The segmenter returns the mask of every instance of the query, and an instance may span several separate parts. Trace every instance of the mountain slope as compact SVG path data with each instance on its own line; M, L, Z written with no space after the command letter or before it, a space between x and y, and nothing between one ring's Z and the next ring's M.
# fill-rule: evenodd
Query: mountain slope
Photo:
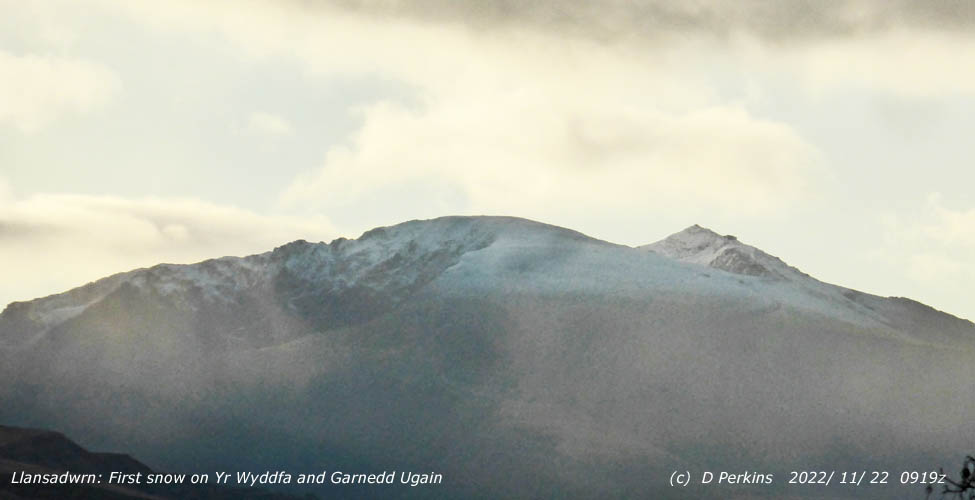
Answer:
M706 234L690 246L715 254L711 260L681 262L701 255L678 245L657 245L654 252L602 242L565 229L514 218L449 217L376 229L357 239L319 243L295 242L258 256L219 259L189 266L165 265L115 276L63 294L9 306L0 316L0 341L4 341L0 419L84 433L89 447L141 443L135 453L171 470L346 470L353 472L410 469L443 472L446 484L434 488L342 489L342 496L472 497L673 497L665 478L674 470L769 468L785 477L784 467L933 467L967 451L955 437L968 429L973 403L951 399L947 388L974 377L975 327L970 323L907 300L875 297L817 281L756 250ZM740 494L782 496L788 487L734 490ZM856 491L857 496L890 497L888 489ZM740 255L717 259L724 244Z

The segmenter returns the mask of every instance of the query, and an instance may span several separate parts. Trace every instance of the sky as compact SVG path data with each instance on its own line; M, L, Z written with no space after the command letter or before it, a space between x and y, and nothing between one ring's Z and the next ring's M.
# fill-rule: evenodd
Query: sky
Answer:
M594 237L628 245L648 244L696 223L763 249L822 280L885 296L907 296L964 318L975 319L975 167L975 67L966 56L975 53L975 4L965 1L691 1L333 0L135 2L106 0L25 2L0 1L0 304L60 292L110 274L162 262L189 263L212 257L264 252L293 239L325 241L412 219L457 214L515 215L575 229Z

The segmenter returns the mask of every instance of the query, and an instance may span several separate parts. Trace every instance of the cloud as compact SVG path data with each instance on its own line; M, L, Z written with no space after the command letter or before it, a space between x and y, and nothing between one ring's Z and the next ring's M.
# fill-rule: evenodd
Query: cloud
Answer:
M293 61L322 80L353 75L401 83L415 94L408 102L386 100L358 110L363 126L341 146L329 150L320 168L301 177L281 196L283 206L361 215L384 203L403 216L424 217L446 212L502 212L549 219L552 212L589 211L647 213L680 207L738 215L785 214L831 178L820 151L788 123L757 114L748 99L788 88L788 97L871 91L933 99L948 92L975 93L975 74L956 59L975 44L961 6L920 9L910 2L860 2L837 4L798 2L443 2L420 1L260 3L246 9L215 3L126 4L123 9L158 28L220 33L253 59ZM359 226L389 221L386 215Z
M908 217L901 217L891 214L886 218L885 223L889 245L909 243L916 245L923 245L930 249L939 247L947 251L960 252L966 255L975 255L975 208L953 208L946 205L941 194L936 192L928 194L924 204Z
M910 289L913 297L969 319L975 319L975 311L971 303L971 284L975 277L975 208L953 208L947 205L940 194L931 192L923 204L909 214L889 214L884 221L884 239L874 253L872 263L878 266L883 265L889 268L891 276L903 276L908 280L901 288Z
M4 206L12 197L12 191L10 186L8 182L4 178L0 177L0 207Z
M959 54L971 53L975 48L975 34L969 33L905 30L892 30L869 38L846 39L832 39L790 51L792 61L782 61L783 66L790 67L792 72L801 75L801 80L807 88L817 92L850 89L862 91L878 90L898 96L916 98L943 98L950 94L975 95L975 68L959 60Z
M810 93L878 90L899 96L937 98L949 93L975 94L975 71L958 59L975 48L975 3L951 1L934 4L904 0L856 0L849 2L810 2L806 0L720 2L699 0L688 2L617 0L578 2L570 0L457 2L450 0L333 0L249 4L245 10L235 3L211 2L121 3L102 0L160 29L185 29L223 34L256 59L276 57L300 61L310 72L325 75L367 74L418 85L447 84L486 56L510 59L509 70L521 62L548 68L557 60L572 61L579 52L623 51L629 55L627 71L659 63L662 57L668 64L656 72L671 80L698 79L688 85L721 85L715 72L737 73L754 84L778 85L784 82ZM548 40L550 61L529 61L520 51L532 53ZM696 66L672 75L674 58L697 62ZM592 73L576 71L572 78L584 78ZM586 58L578 58L576 69L585 68Z
M330 150L320 171L299 178L282 197L288 206L305 205L342 213L378 199L397 204L396 213L423 218L442 212L511 213L546 219L575 210L606 214L617 210L651 213L694 200L697 207L739 213L780 213L802 199L822 168L819 153L788 125L752 115L742 104L721 100L710 85L687 64L683 47L649 54L627 47L613 47L522 33L503 39L475 38L449 30L440 33L439 43L425 47L423 37L412 47L424 56L423 69L396 70L399 77L410 82L420 97L417 102L381 102L359 110L363 125L348 145Z
M919 253L909 257L907 270L910 277L918 281L937 284L948 279L961 277L965 275L975 276L968 265L944 254L932 253Z
M63 0L54 0L46 2L33 2L27 3L14 0L0 0L0 38L8 43L14 42L10 45L25 45L46 51L67 49L76 44L83 29L79 30L76 23L80 13L74 10L77 6Z
M570 0L547 0L527 2L514 0L489 0L474 2L459 2L451 0L325 0L318 2L295 2L305 9L328 6L377 17L414 19L419 21L460 23L479 29L525 27L602 40L637 38L656 40L679 34L691 34L723 37L744 33L770 40L795 40L863 35L901 27L944 30L971 30L975 25L975 5L964 1L920 2L909 0L856 0L840 2L817 2L805 0L742 0L733 2L701 0L678 2L663 0L601 0L585 2Z
M158 29L219 32L256 60L296 61L310 74L325 80L353 75L394 82L412 90L411 99L381 101L357 110L363 126L341 145L328 151L321 167L302 176L280 197L284 207L333 212L338 220L386 206L385 216L352 222L357 228L387 222L391 212L400 218L425 217L446 213L510 213L546 219L575 210L608 214L621 209L635 214L658 211L693 201L696 209L742 214L783 214L815 186L822 169L819 152L786 123L753 114L741 101L722 96L715 76L702 71L709 54L726 50L724 43L691 41L652 48L622 39L610 44L518 23L503 26L504 31L472 30L462 23L397 14L386 15L368 6L338 7L326 2L308 10L291 4L261 3L245 9L216 2L203 5L176 2L163 4L125 3L119 7ZM254 128L275 129L269 119Z
M331 150L322 169L295 182L284 195L286 203L319 207L337 213L373 196L380 186L426 186L413 197L402 197L397 212L410 217L424 217L443 212L510 213L546 218L571 209L610 213L621 209L656 211L692 199L704 207L751 214L784 209L805 195L810 174L817 170L817 152L785 125L754 118L738 106L716 106L688 112L670 113L648 106L638 112L628 112L593 102L574 102L570 92L556 98L557 87L530 89L530 93L550 96L540 101L491 93L470 99L448 99L418 111L383 102L364 111L364 125L350 147Z
M243 209L195 200L158 198L128 199L122 197L41 194L22 199L0 197L0 272L5 278L0 285L0 302L6 303L62 291L114 273L164 262L188 263L224 255L245 255L267 251L283 243L301 238L315 241L332 239L336 234L329 221L321 217L296 217L259 215Z
M910 256L909 275L916 280L941 286L951 283L950 288L956 288L959 283L970 283L975 277L975 220L975 208L963 209L955 209L945 206L941 194L933 193L928 196L927 207L921 213L923 218L914 221L914 225L908 227L902 237L912 243L915 250ZM967 299L970 293L961 294Z
M46 55L17 55L0 50L0 124L12 125L23 132L33 132L64 115L72 113L85 113L104 105L121 87L119 78L107 67L90 61Z
M260 112L253 112L248 118L246 128L248 132L260 135L277 136L283 136L293 134L293 127L290 121L280 116L268 113Z
M953 209L945 206L942 197L939 193L934 193L928 196L929 210L935 214L933 222L923 226L923 232L925 236L944 245L975 253L975 207L966 209Z

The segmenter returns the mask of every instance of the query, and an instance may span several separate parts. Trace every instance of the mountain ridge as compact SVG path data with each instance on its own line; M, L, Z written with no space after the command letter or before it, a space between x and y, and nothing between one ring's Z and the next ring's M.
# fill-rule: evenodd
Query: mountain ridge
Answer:
M70 319L126 284L165 295L175 291L203 291L203 296L194 299L223 301L221 291L247 288L262 280L280 280L284 286L299 284L311 288L306 292L321 294L347 289L352 296L344 300L369 302L368 307L375 307L372 301L398 302L402 298L397 296L424 284L437 273L450 266L459 255L489 245L497 239L517 233L518 237L531 239L542 234L574 240L599 241L572 230L515 217L474 217L449 216L428 220L416 220L367 230L357 239L337 238L330 242L311 243L300 239L284 244L266 252L242 257L221 257L190 264L162 264L118 273L63 292L36 299L9 303L0 314L0 321L6 321L6 330L25 332L18 336L25 337ZM390 297L370 297L369 289L394 288ZM321 281L326 273L332 287L327 291L311 281ZM338 266L333 265L335 255L348 257ZM293 307L305 307L298 297ZM399 268L413 274L394 274ZM410 261L410 257L427 260L423 262Z
M12 333L0 339L0 345L36 341L39 334L82 313L85 309L102 300L124 285L164 296L188 296L191 301L233 302L237 293L260 285L299 289L283 308L263 303L255 305L266 317L279 318L291 308L313 315L347 316L338 323L358 323L375 315L360 309L387 310L458 262L462 255L495 244L499 238L515 244L541 239L563 238L567 241L630 248L599 240L569 229L515 217L475 216L449 216L426 220L414 220L367 230L357 239L337 238L328 243L296 240L262 253L241 257L221 257L190 264L164 264L118 273L57 294L9 304L0 313L0 328ZM774 256L738 240L695 224L654 243L635 247L678 262L704 266L738 275L793 282L811 289L815 295L834 295L834 300L845 298L854 303L868 302L867 308L876 308L876 300L895 300L821 282ZM324 324L322 318L313 318L302 330L335 326ZM971 322L913 300L937 313L947 314L971 326ZM292 323L281 328L295 328Z

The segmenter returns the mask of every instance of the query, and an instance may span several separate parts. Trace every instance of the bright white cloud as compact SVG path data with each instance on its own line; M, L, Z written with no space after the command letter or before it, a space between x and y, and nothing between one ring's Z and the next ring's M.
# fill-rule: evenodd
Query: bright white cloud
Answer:
M393 213L420 217L438 212L504 212L545 218L547 208L561 213L583 204L607 210L654 211L691 198L695 207L739 215L778 214L801 202L829 176L818 150L788 124L755 115L718 92L721 68L752 75L750 92L761 97L761 85L785 80L813 94L862 90L921 96L975 90L975 72L955 62L974 42L965 32L935 31L920 25L898 25L847 36L818 36L775 43L743 32L718 40L696 32L694 36L645 38L621 36L602 42L518 24L471 28L462 22L418 22L412 18L331 9L323 4L306 10L285 4L258 4L248 10L217 3L199 7L191 3L141 4L125 8L158 28L220 32L253 58L295 60L312 73L326 75L367 74L402 82L415 89L418 99L412 103L382 102L361 110L363 125L346 146L330 150L321 168L298 179L282 197L286 205L353 212L385 199Z
M89 61L45 55L16 55L0 50L0 125L11 125L24 132L33 132L65 114L87 112L105 104L120 87L120 80L112 71L104 66Z
M716 39L695 31L694 36L620 37L598 42L527 23L501 24L472 28L461 22L418 22L414 17L371 15L369 9L348 11L320 5L306 9L287 4L258 4L247 10L216 2L202 7L180 2L126 6L136 16L162 29L218 31L256 59L280 58L297 61L312 73L326 75L368 74L403 82L416 90L416 103L380 102L361 111L364 124L347 145L330 150L321 168L300 178L281 196L286 206L355 212L384 199L393 213L420 217L446 210L452 212L503 212L543 218L553 209L563 213L581 205L602 210L653 211L690 199L696 207L735 215L778 214L801 202L828 177L819 151L788 124L753 115L736 101L721 97L715 67L744 72L759 86L763 74L773 83L783 79L814 94L864 89L919 96L975 90L975 72L955 61L975 41L963 32L929 30L922 24L868 30L858 35L802 37L781 44L731 29L731 37ZM761 97L761 87L748 90Z
M312 74L373 74L405 83L416 90L416 103L381 102L361 110L363 126L346 147L331 149L321 170L298 179L282 198L286 206L360 213L380 200L399 217L428 216L445 212L504 212L539 218L564 205L650 211L693 197L698 205L738 213L780 212L802 198L820 166L818 152L787 125L752 116L744 107L717 99L710 83L688 61L687 54L700 48L673 47L647 52L640 46L618 46L554 37L547 33L512 30L493 36L450 25L433 26L326 11L310 16L272 7L256 16L253 11L228 14L211 3L204 17L256 57L297 58ZM194 28L202 21L181 8L165 11L175 25Z
M449 98L418 111L385 102L364 111L365 124L351 147L331 150L322 169L295 183L285 195L285 201L333 209L354 206L358 199L371 199L369 193L388 184L422 184L433 178L450 188L440 191L440 200L425 193L416 199L402 199L401 214L451 204L451 200L464 200L464 206L454 203L453 211L517 213L540 217L576 204L591 210L613 211L621 209L654 210L692 198L707 207L746 213L779 210L800 199L817 165L817 152L785 125L757 119L738 107L716 106L683 113L667 113L648 103L642 110L609 108L598 101L610 96L592 96L588 102L579 102L554 86L528 89L528 93L548 96L540 100L498 91L469 100Z
M331 239L337 234L324 217L297 217L260 215L234 207L187 199L128 199L117 197L41 194L22 199L0 198L0 275L5 276L0 285L0 303L28 299L65 290L113 273L164 262L187 263L224 255L244 255L266 251L285 242L301 238L314 241Z

